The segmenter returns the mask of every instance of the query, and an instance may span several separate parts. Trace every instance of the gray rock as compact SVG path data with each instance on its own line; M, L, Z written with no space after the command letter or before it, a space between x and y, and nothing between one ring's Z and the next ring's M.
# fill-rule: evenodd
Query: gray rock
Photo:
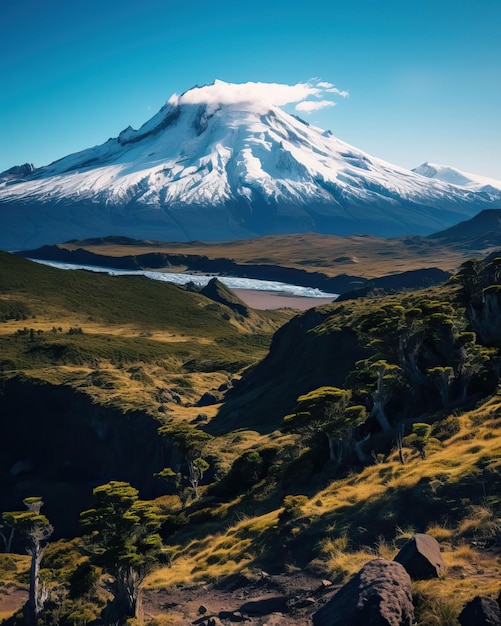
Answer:
M437 541L431 536L426 534L418 533L405 544L393 560L403 565L413 580L420 580L433 578L442 576L445 571L445 565L440 552L440 547Z
M366 564L357 574L336 593L328 603L313 615L313 626L412 626L414 622L414 611L412 600L411 579L403 566L396 562L383 559L374 559Z
M274 597L258 599L246 603L239 608L241 612L250 616L262 616L277 612L284 613L288 613L289 609L288 604L289 598L282 596L276 596Z
M224 399L223 393L216 390L211 390L213 391L208 391L203 394L196 404L196 406L207 406L219 403Z
M501 626L501 610L497 601L487 596L477 596L464 607L458 619L461 626Z

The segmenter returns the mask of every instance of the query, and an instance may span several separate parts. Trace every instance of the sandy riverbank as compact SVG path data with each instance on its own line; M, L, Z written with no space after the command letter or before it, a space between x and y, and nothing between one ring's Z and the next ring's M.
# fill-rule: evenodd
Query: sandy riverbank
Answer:
M264 310L283 308L290 308L303 311L320 305L333 302L333 298L315 298L291 296L274 292L256 290L238 289L233 289L234 293L238 295L246 304L252 308Z

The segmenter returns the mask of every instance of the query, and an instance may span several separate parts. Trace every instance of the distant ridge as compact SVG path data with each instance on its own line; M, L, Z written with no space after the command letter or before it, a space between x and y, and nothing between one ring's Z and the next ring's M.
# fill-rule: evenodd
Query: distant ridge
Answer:
M479 250L491 247L501 247L501 209L485 209L471 219L460 223L447 229L428 236L428 239L442 242L454 247L460 246L464 248L469 248L473 250Z

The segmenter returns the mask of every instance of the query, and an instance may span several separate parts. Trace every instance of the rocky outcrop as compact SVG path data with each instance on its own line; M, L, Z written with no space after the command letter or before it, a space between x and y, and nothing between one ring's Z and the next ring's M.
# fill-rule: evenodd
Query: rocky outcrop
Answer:
M165 485L153 475L177 460L177 453L170 442L157 434L159 423L145 412L135 411L124 413L116 409L95 404L90 397L69 387L31 380L21 376L3 381L0 397L0 414L2 418L2 436L0 440L0 478L5 478L5 487L0 492L0 511L18 507L20 498L15 485L23 484L24 490L41 489L40 485L68 485L69 500L62 505L60 498L52 497L53 488L45 498L47 515L54 525L57 534L72 533L78 531L78 513L85 504L82 500L77 508L76 499L90 496L93 487L114 480L127 481L140 490L141 497L151 498L165 492Z
M215 277L210 280L208 284L200 290L202 294L213 301L226 306L235 312L245 317L250 316L250 311L248 307L235 293Z
M478 303L471 303L467 309L467 313L473 328L484 344L490 346L501 347L501 331L499 321L501 317L501 286L496 284L490 286L483 291L483 301Z
M225 395L225 403L215 420L211 422L211 428L217 434L243 426L259 429L263 432L273 430L279 426L282 418L293 410L298 396L321 386L343 386L349 372L354 369L356 361L368 357L369 351L360 346L356 333L350 328L330 329L329 322L335 308L328 306L324 308L315 308L295 317L277 331L273 338L268 355L254 367L248 369L239 382Z
M403 565L412 579L417 580L427 579L439 577L445 573L445 565L440 552L440 547L437 541L431 536L426 534L418 533L407 542L401 549L394 560Z
M0 182L9 181L19 181L24 179L31 175L35 169L33 165L34 164L26 163L25 164L13 166L13 167L0 173Z
M370 624L374 626L411 626L414 622L414 610L412 602L411 579L403 567L398 562L381 559L376 559L369 562L345 585L333 597L328 603L313 615L313 626L366 626Z
M467 603L459 616L458 620L461 626L501 626L501 610L499 604L493 599L487 596L478 596L471 601Z

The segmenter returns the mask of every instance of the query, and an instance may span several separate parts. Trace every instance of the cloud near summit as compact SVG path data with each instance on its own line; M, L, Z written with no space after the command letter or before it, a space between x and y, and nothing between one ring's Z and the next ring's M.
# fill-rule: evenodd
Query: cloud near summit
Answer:
M307 82L291 85L276 83L250 82L238 84L216 80L213 84L200 87L195 87L179 96L175 95L168 101L172 102L176 101L182 104L237 104L242 103L260 106L282 106L288 104L296 103L296 110L307 113L337 104L325 98L332 94L342 97L348 97L348 92L339 90L330 83L326 82Z

